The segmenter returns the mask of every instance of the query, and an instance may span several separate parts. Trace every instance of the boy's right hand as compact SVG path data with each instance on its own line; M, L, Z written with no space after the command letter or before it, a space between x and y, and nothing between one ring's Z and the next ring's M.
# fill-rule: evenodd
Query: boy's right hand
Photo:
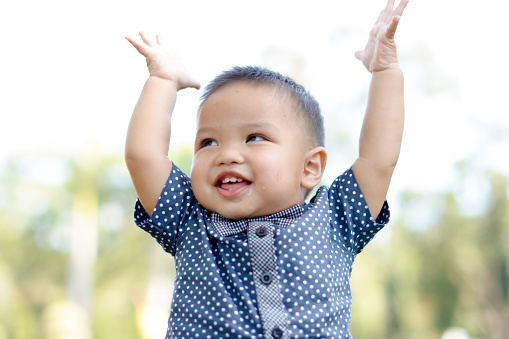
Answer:
M200 88L200 83L189 74L180 57L174 50L165 46L160 35L156 35L156 40L155 42L144 33L139 32L143 42L138 42L128 35L126 38L137 50L141 54L145 56L150 75L171 81L175 85L177 90L180 90L186 88Z
M395 66L399 69L398 61L394 39L395 33L402 14L409 0L401 0L399 5L394 9L394 4L395 0L389 0L384 10L381 11L380 15L371 30L368 42L364 50L360 50L355 53L356 58L363 62L364 66L372 73L385 70Z

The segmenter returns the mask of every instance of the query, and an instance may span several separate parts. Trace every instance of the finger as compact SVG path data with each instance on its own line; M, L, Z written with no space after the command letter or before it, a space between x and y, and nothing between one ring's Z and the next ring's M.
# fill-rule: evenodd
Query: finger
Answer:
M354 55L358 60L361 60L362 55L363 51L361 50L359 50L355 52Z
M135 40L131 37L129 36L124 37L134 46L139 53L145 56L147 55L148 50L146 46L146 45L140 43Z
M156 40L157 44L161 46L165 46L165 40L162 35L158 34L156 36Z
M394 17L393 18L390 24L387 28L386 33L386 37L389 39L394 39L394 38L398 24L401 18L399 15Z
M386 6L385 10L389 11L393 11L391 10L393 9L395 0L388 0L388 2Z
M401 16L409 1L410 0L402 0L395 10L394 10L393 14L396 16Z
M381 12L379 20L382 21L386 21L387 18L392 14L394 5L394 0L388 0L386 7Z
M154 46L154 42L150 39L146 33L142 32L139 33L144 43L151 47Z

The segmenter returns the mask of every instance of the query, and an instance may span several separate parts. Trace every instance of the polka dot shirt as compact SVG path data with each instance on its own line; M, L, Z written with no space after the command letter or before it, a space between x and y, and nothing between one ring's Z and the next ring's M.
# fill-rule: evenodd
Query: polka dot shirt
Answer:
M270 216L237 221L224 218L203 208L194 197L189 177L175 165L151 217L145 211L139 201L136 202L134 214L136 224L155 238L162 247L174 257L176 273L171 310L166 338L352 338L349 329L352 298L349 281L353 262L356 256L373 237L389 221L389 210L386 201L376 221L371 218L368 207L350 167L329 186L322 186L310 203L303 206L296 205L289 209Z

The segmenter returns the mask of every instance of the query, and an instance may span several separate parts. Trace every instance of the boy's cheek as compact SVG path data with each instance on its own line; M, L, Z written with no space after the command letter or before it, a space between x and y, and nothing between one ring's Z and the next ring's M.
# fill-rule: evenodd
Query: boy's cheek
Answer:
M207 209L211 210L211 206L209 202L208 196L210 196L211 192L206 192L211 190L209 189L211 188L204 187L203 182L196 180L195 181L191 180L191 185L193 193L196 199L201 205Z
M196 181L196 182L201 181L202 181L207 178L203 178L203 177L206 172L204 168L205 165L206 167L206 161L201 157L197 157L195 156L192 161L190 177L191 177L191 182Z
M193 162L193 167L192 165L190 177L191 179L191 186L194 193L197 198L202 195L203 186L205 181L203 177L203 170L201 170L200 163L198 162Z

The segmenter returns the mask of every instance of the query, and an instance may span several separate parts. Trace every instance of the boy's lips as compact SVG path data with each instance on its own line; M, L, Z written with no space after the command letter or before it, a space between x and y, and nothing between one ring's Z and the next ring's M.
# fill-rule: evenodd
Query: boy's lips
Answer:
M230 197L235 196L243 192L245 188L251 185L251 181L248 180L244 177L237 173L233 172L222 172L216 179L216 188L220 194L226 197Z

